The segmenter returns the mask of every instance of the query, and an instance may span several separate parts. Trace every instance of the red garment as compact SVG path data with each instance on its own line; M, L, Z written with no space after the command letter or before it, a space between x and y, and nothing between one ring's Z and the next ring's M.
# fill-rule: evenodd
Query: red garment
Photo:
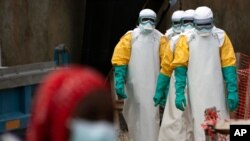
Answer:
M97 72L89 68L73 67L59 69L53 72L45 78L38 90L32 107L32 113L26 135L27 141L68 141L69 137L69 133L68 124L69 118L72 113L72 111L79 100L85 97L90 91L97 89L107 89L104 77Z

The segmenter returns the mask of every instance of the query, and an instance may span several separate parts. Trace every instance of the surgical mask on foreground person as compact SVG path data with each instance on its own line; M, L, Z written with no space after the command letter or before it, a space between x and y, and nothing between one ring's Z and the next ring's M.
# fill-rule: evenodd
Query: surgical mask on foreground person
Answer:
M112 124L104 121L92 122L84 120L73 120L70 127L71 129L71 136L70 141L115 141L115 132Z
M22 140L18 138L18 137L11 133L5 133L1 135L0 136L0 141L20 141Z
M68 66L70 67L61 68L54 71L45 78L39 87L34 99L34 102L32 108L32 112L27 131L27 141L79 141L77 140L86 141L115 141L115 132L113 126L113 103L109 87L105 83L105 78L97 71L88 67L74 66ZM90 135L88 136L81 136L83 135Z
M71 132L70 141L114 141L116 140L114 127L113 126L113 121L112 110L109 109L111 106L112 101L111 101L110 97L106 97L107 93L105 95L103 91L95 91L89 95L85 98L79 101L79 102L76 106L75 110L73 112L72 117L69 123L69 127Z

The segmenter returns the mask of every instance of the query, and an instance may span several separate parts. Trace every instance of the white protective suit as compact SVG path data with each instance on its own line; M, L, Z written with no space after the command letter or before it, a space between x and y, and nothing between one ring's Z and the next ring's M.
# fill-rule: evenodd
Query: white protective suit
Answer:
M172 27L167 30L165 34L166 37L170 40L172 37L181 33L181 24L179 26L173 27L174 22L179 22L181 23L181 20L184 13L184 11L180 10L178 10L173 13L171 18L172 22Z
M192 112L194 120L194 129L195 141L205 141L205 136L204 131L201 127L201 125L204 121L205 117L204 116L205 109L215 106L217 110L220 110L219 114L221 119L229 119L229 112L226 106L226 97L223 77L222 75L220 53L220 48L223 42L225 33L221 30L215 27L214 27L211 35L204 40L204 38L200 36L195 32L191 35L188 35L189 41L189 50L190 56L188 66L188 86ZM203 85L200 84L202 81Z
M158 141L193 141L193 129L192 118L190 108L189 101L187 101L187 105L185 111L183 112L176 108L175 103L175 81L174 72L173 72L170 80L169 93L168 95L163 117L159 135ZM175 49L175 45L178 40L180 36L180 34L175 34L175 35L171 37L169 42L171 51L174 52ZM193 14L189 12L187 13L183 13L181 19L186 18L192 16L193 18L194 14L193 12ZM192 32L192 29L187 29L183 32ZM165 36L169 36L168 32L166 32ZM186 97L188 97L187 94Z
M175 59L172 64L174 66L183 65L187 62L187 77L188 79L187 84L188 88L188 92L190 99L190 104L193 117L194 125L194 141L205 141L205 136L204 131L201 126L205 119L204 115L205 109L210 108L215 106L218 111L219 109L219 115L221 119L225 119L229 118L229 112L226 106L226 97L223 77L222 73L222 69L221 48L225 46L232 48L231 44L223 30L213 27L209 35L207 36L202 36L198 34L196 29L192 32L186 33L179 41L176 46ZM202 14L201 10L196 13ZM204 11L208 13L210 12Z
M113 66L127 65L128 70L126 75L125 94L127 95L127 99L124 100L123 114L128 126L130 141L157 141L158 139L160 122L159 111L158 107L155 108L153 98L156 86L157 77L159 73L160 69L160 62L163 57L164 53L164 49L167 44L167 39L157 30L152 26L147 24L153 22L146 19L151 17L156 18L156 14L154 12L152 15L152 10L146 10L145 13L146 15L143 20L143 12L140 13L140 25L133 30L126 33L120 40L116 47L112 58L112 62Z
M159 112L157 107L154 107L154 102L153 104L152 97L154 96L155 86L160 69L159 50L159 41L162 35L161 33L156 30L153 31L151 36L141 34L137 27L132 33L132 42L131 55L130 60L128 66L128 71L126 87L126 93L128 94L128 98L125 102L123 114L127 123L130 137L130 141L156 141L158 137L159 129Z

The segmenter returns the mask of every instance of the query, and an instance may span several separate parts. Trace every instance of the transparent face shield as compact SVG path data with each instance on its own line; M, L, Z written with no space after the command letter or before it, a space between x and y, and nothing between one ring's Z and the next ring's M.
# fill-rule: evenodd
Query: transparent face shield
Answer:
M207 19L203 19L201 20L199 19L200 20L195 19L194 22L194 26L197 31L197 33L201 35L202 36L206 36L210 35L211 32L214 25L213 23L213 19L211 18Z
M182 23L181 19L177 19L179 20L172 20L172 27L174 32L177 33L181 33L182 32L181 27L182 27Z
M140 25L141 24L145 24L149 23L153 25L157 24L156 23L156 22L155 18L151 17L141 17L139 20Z
M150 33L151 33L155 27L156 23L156 19L153 17L140 17L139 20L140 25L139 26L142 32L143 33L147 33L145 34Z
M183 19L182 20L182 29L183 33L184 31L192 29L194 26L194 19L192 18L185 18Z

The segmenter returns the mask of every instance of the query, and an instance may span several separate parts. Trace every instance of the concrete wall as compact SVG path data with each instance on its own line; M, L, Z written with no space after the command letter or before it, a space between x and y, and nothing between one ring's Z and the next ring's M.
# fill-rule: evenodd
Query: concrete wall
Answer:
M205 5L210 7L213 10L214 14L215 22L216 26L225 30L234 45L235 51L250 55L250 41L249 43L250 37L250 16L249 12L250 2L249 0L180 0L182 1L182 5L181 7L179 1L175 6L171 8L169 13L165 16L165 20L164 21L160 26L160 30L165 33L165 30L170 27L170 17L174 10L179 9L180 7L185 10L190 8L195 9L196 7Z
M48 61L53 59L53 48L59 44L63 43L74 53L73 60L80 60L80 53L83 30L84 16L84 0L0 0L0 46L2 49L2 65L8 66L31 63L44 61Z

